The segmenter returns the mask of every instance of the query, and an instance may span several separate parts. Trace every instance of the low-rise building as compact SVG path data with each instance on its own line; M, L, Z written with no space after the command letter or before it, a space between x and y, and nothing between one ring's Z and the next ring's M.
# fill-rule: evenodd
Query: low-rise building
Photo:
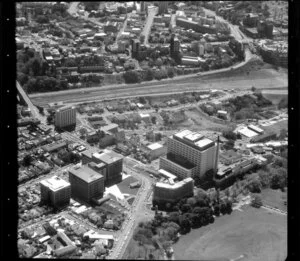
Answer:
M158 143L153 143L151 144L146 147L147 149L150 160L153 160L159 158L161 156L165 155L167 152L167 147L164 146Z
M167 203L169 202L172 203L176 202L184 197L189 197L193 196L194 184L194 182L192 178L187 178L179 182L173 184L170 184L159 182L156 183L153 188L153 205Z

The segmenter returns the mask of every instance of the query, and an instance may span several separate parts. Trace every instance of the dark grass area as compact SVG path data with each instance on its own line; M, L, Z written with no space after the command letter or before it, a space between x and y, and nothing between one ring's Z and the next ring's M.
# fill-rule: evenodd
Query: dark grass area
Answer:
M264 204L265 204L269 206L277 208L284 211L287 211L287 205L284 205L284 201L287 201L287 191L283 192L280 190L274 190L269 188L267 189L262 190L261 195Z
M281 121L269 126L260 126L262 129L269 133L271 132L275 132L275 133L279 134L281 129L286 129L287 131L288 127L288 121L286 120L282 120L284 121Z
M121 182L117 184L118 187L122 193L124 193L132 195L136 195L138 191L139 188L134 188L132 189L128 186L132 183L137 181L137 179L131 176L129 177L128 177Z
M197 229L193 230L188 234L180 237L179 241L174 246L175 259L186 260L214 260L223 258L234 259L242 255L246 256L245 260L259 261L264 260L285 260L287 253L287 217L280 214L270 212L264 209L256 209L250 206L242 207L243 212L237 211L233 211L231 215L227 215L217 218L213 224Z

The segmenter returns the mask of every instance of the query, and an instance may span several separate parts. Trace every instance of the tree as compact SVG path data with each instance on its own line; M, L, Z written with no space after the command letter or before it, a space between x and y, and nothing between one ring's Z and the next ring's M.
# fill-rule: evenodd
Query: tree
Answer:
M141 82L141 78L139 73L135 71L128 71L124 73L123 76L126 83L137 83Z
M283 168L281 168L277 170L274 170L275 173L272 175L271 180L271 188L274 189L284 189L286 187L287 183L287 174L285 169Z
M263 205L262 201L261 196L257 195L255 195L252 200L251 203L252 206L258 208L259 208Z
M236 132L235 134L234 132L230 130L231 131L223 131L222 134L226 139L232 140L236 140L237 138Z
M151 119L152 124L156 124L156 117L154 116L152 116Z
M49 23L49 17L45 15L38 15L36 18L36 22L39 23L44 24Z
M146 81L152 81L154 79L154 75L153 70L149 68L149 69L146 70L146 73L144 79Z
M33 160L32 156L28 154L29 155L26 155L23 159L23 165L28 167L29 165L30 167L30 163L31 164Z
M87 134L88 132L86 128L81 128L79 131L81 135L82 136L88 135Z
M282 129L281 128L280 133L278 138L281 140L283 140L287 135L287 130L286 129Z
M260 193L261 191L262 186L261 182L257 179L253 179L255 180L251 180L247 185L246 188L252 193Z

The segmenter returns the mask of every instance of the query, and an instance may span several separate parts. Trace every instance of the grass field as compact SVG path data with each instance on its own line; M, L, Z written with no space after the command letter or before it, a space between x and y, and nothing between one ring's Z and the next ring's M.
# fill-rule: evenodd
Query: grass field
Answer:
M286 129L287 131L288 127L288 121L286 120L282 120L284 121L281 121L269 126L260 126L261 128L267 132L274 132L278 134L279 134L281 129Z
M285 203L283 202L287 200L287 191L283 192L280 190L265 189L261 191L261 196L264 204L274 207L275 207L284 211L287 211L287 206L283 204Z
M193 131L207 130L220 131L225 130L223 129L228 129L229 125L230 124L226 124L218 123L214 121L207 115L203 112L200 111L195 108L194 109L186 110L185 113L188 119L181 123L176 125L176 127L181 128L188 128Z
M132 195L136 195L138 191L139 188L135 188L131 189L129 186L129 184L137 181L137 179L131 176L127 178L121 182L117 184L118 187L122 193L130 194Z
M268 261L280 261L285 260L287 253L287 217L276 213L271 213L264 209L256 209L249 206L245 206L243 212L237 211L233 211L231 215L227 215L217 218L214 223L200 229L192 230L189 234L182 236L174 246L175 259L185 260L216 259L226 258L230 259L239 257L241 255L245 256L244 260L259 261L263 260Z
M278 105L278 104L281 100L283 98L287 98L288 93L283 91L281 91L281 92L277 90L278 91L272 90L263 90L262 93L264 97L272 102L273 104Z

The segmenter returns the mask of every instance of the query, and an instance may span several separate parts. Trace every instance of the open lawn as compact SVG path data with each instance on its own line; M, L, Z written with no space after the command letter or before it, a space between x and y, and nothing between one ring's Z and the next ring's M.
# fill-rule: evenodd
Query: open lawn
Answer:
M279 134L281 129L286 129L287 131L288 127L288 122L287 120L283 120L269 126L260 126L261 128L267 132L274 132L278 134Z
M227 215L217 218L214 223L202 228L193 230L188 234L180 237L178 242L174 246L175 259L192 260L208 259L209 260L225 258L232 259L242 255L246 256L243 260L259 261L263 260L268 261L280 261L285 260L287 253L287 217L276 213L271 213L264 209L256 209L249 206L243 207L243 212L237 211L233 211L231 215Z
M282 98L287 98L288 92L283 90L263 90L262 93L264 97L272 102L273 104L278 105Z
M280 190L264 189L263 191L262 189L261 196L264 204L273 207L280 209L284 211L287 211L287 205L284 205L284 201L287 201L287 191L283 192Z
M138 191L139 188L134 188L132 189L128 186L132 183L137 181L137 179L131 176L125 179L121 182L117 184L118 187L120 191L124 194L124 193L132 195L136 195Z
M188 119L182 123L175 125L179 128L188 127L190 130L195 131L205 130L222 131L228 128L230 124L228 123L225 124L217 122L217 120L214 120L209 116L200 110L201 109L194 108L185 111L185 114Z

